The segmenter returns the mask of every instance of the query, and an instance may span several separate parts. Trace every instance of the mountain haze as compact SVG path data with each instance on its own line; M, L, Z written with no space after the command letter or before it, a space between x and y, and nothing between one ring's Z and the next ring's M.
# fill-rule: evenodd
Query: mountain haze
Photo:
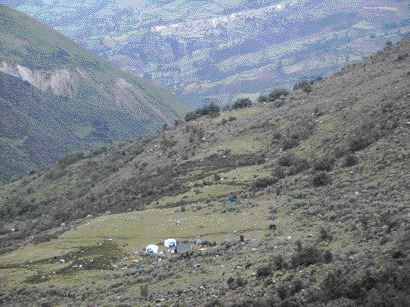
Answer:
M190 109L188 105L167 91L154 84L121 71L81 48L61 34L25 15L0 4L0 156L0 182L38 167L43 167L55 161L65 153L72 151L89 149L146 133L172 123L183 115Z
M264 102L198 118L161 131L156 134L62 161L50 169L36 172L18 181L0 187L0 292L0 305L27 305L41 303L46 305L231 306L407 306L410 301L410 62L410 39L405 39L356 64L349 65L330 77L297 84L292 92L276 91ZM162 244L168 237L192 245L193 250L183 253L148 256L142 251L147 244Z
M352 62L356 62L382 48L387 40L397 41L407 36L410 30L410 9L408 1L384 0L345 1L333 0L322 1L304 0L280 0L235 1L231 0L201 1L156 1L100 0L74 1L69 4L64 0L41 1L33 0L11 1L10 5L40 19L69 36L77 42L123 68L136 74L157 80L166 87L196 103L205 97L213 97L225 102L242 95L254 95L279 85L290 85L300 78L326 74Z

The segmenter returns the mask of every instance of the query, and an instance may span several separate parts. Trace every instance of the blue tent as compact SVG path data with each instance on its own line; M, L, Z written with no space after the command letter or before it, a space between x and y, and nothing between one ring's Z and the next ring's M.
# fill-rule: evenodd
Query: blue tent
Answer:
M229 206L230 205L234 203L235 203L236 199L233 195L229 195L227 198L227 202Z

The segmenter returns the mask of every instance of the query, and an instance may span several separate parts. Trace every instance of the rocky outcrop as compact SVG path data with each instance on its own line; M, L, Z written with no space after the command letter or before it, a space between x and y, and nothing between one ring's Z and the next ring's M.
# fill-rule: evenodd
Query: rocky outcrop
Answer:
M0 67L0 71L11 76L18 78L29 83L42 91L46 91L50 90L54 95L64 97L72 97L75 84L78 79L83 78L85 72L71 71L66 69L44 70L31 70L30 68L16 64L10 64L3 61Z

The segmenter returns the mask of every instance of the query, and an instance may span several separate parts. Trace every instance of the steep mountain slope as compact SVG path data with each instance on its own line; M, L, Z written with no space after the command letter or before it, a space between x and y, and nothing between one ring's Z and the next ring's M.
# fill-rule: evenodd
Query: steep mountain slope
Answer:
M210 1L151 1L101 0L78 1L68 4L63 0L46 1L22 0L11 2L15 7L46 22L88 48L103 56L128 71L159 81L165 86L197 103L204 97L211 96L227 102L237 96L265 91L273 85L289 85L299 78L325 74L349 63L355 62L381 48L387 40L398 40L408 35L410 27L410 8L407 1L386 0L342 1L285 0L231 1L222 0Z
M0 258L0 302L6 305L39 302L46 304L168 305L211 306L404 306L409 302L410 262L410 193L410 38L356 65L350 65L329 78L318 80L273 101L243 109L227 111L216 117L203 117L153 135L81 157L70 155L52 169L36 173L12 184L0 187L1 246L4 253ZM147 244L159 242L169 237L196 242L192 253L147 257L137 252ZM236 202L227 204L226 195L236 195ZM239 234L244 236L244 242L239 242Z
M43 167L55 161L65 153L70 151L90 149L97 145L106 144L143 134L170 123L184 115L189 107L178 98L165 90L146 81L122 72L89 53L53 30L23 14L0 5L0 157L0 182L38 167Z

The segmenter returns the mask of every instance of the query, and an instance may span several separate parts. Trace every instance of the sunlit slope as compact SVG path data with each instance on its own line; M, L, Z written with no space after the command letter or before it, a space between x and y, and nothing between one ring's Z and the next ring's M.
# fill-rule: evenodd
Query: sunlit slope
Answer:
M329 78L308 82L285 97L243 109L226 111L215 117L205 116L162 131L157 134L87 154L66 156L55 168L35 173L0 189L0 240L2 251L0 259L0 302L7 305L46 302L52 305L84 304L149 306L153 304L203 306L222 306L236 303L240 306L405 306L409 300L410 260L409 255L410 193L410 123L408 99L410 95L410 39L382 51L358 64L349 66ZM168 238L191 242L193 251L181 254L166 253L158 257L148 257L141 251L147 243L160 244ZM235 196L236 200L228 201L229 196Z

